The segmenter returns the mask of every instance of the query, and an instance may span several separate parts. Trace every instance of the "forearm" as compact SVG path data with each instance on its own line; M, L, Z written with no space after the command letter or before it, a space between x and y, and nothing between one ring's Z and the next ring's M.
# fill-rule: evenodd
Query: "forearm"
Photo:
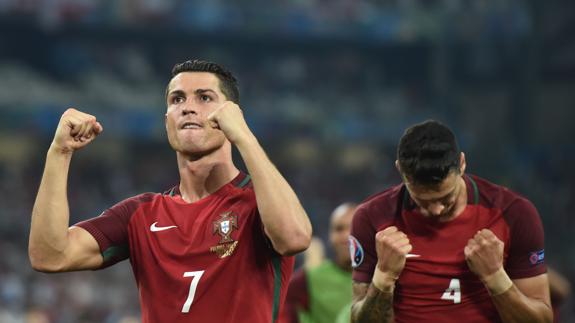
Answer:
M356 303L352 306L351 323L385 323L394 321L393 302L393 289L382 291L370 284L367 294L364 299Z
M553 316L552 309L542 301L531 299L522 294L514 285L513 287L503 294L491 297L503 322L508 323L541 322L553 322Z
M312 230L311 224L296 194L267 156L255 137L252 136L236 145L252 178L257 204L266 233L277 251L282 254L292 254L305 250L310 243Z
M29 256L33 267L40 270L53 270L62 257L67 246L67 239L69 223L69 212L67 196L67 180L69 167L71 159L71 153L62 153L51 147L47 154L45 168L32 213L31 226L29 240Z
M511 281L503 269L501 269L489 279L483 282L490 293L494 304L503 322L508 323L539 322L553 322L553 314L550 305L546 303L542 300L530 298L526 296Z

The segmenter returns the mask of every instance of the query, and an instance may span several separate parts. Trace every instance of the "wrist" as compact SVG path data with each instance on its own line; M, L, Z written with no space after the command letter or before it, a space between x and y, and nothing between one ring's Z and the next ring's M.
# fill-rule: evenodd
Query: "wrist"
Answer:
M502 266L494 273L483 278L482 279L485 286L489 292L491 296L496 296L504 293L510 289L513 285L513 283L503 268Z
M72 155L74 151L72 148L62 147L57 144L53 142L52 143L48 150L48 154L64 156L70 156Z
M259 145L257 138L251 133L247 133L239 137L232 143L238 147L238 149L247 148Z
M376 266L372 279L372 285L380 291L388 293L393 293L395 287L395 283L399 276L393 274L384 272L380 270L378 266Z

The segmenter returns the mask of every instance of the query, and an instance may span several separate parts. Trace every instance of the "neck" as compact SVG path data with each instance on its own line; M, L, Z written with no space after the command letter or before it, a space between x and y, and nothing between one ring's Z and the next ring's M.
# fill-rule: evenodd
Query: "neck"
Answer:
M467 189L467 185L462 175L460 178L459 176L459 193L457 199L456 205L454 207L453 216L448 221L454 219L463 213L467 205L468 198Z
M199 200L211 194L232 180L238 175L239 171L234 165L231 158L218 158L217 154L210 154L197 158L192 158L177 152L177 157L180 179L180 183L179 187L182 197L186 202L191 203Z

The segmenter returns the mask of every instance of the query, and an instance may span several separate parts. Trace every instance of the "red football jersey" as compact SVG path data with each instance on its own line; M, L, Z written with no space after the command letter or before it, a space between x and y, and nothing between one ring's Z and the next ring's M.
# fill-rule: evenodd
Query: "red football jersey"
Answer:
M101 216L76 224L92 234L98 242L104 258L103 268L129 257L138 286L143 322L275 322L284 299L294 263L293 257L282 257L275 252L266 236L258 213L255 196L248 175L241 173L235 179L212 194L194 203L187 203L182 200L177 186L164 194L146 193L125 200L105 211Z
M468 204L462 214L449 222L440 222L423 216L411 199L404 185L398 185L371 197L360 205L354 216L350 241L353 267L353 281L370 283L377 261L375 247L375 234L386 227L394 225L408 236L413 248L406 261L406 265L396 284L394 299L395 322L496 322L501 321L486 289L477 276L470 271L465 260L464 249L470 239L481 229L488 228L504 243L504 267L511 279L530 277L545 273L543 227L536 209L529 201L505 188L474 176L465 176L468 195Z

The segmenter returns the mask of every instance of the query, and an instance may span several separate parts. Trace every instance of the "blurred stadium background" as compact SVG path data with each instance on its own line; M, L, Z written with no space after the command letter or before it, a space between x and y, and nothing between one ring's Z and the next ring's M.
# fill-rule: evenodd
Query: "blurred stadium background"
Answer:
M518 191L536 203L545 224L548 262L572 281L575 277L575 217L571 214L575 200L575 129L575 1L397 0L289 0L274 2L259 0L224 1L174 0L0 0L0 294L0 322L138 322L137 291L127 262L101 272L49 275L32 272L26 253L30 214L48 146L61 112L71 106L96 115L106 129L100 138L74 158L69 186L72 222L92 217L123 198L145 191L162 191L178 181L174 155L169 148L163 129L164 89L173 64L190 58L212 59L230 68L239 77L244 111L249 123L270 156L298 192L313 222L316 235L326 239L329 212L342 201L358 201L399 180L393 165L395 146L405 126L434 117L453 127L467 156L469 171ZM563 322L575 322L572 299L561 308Z

